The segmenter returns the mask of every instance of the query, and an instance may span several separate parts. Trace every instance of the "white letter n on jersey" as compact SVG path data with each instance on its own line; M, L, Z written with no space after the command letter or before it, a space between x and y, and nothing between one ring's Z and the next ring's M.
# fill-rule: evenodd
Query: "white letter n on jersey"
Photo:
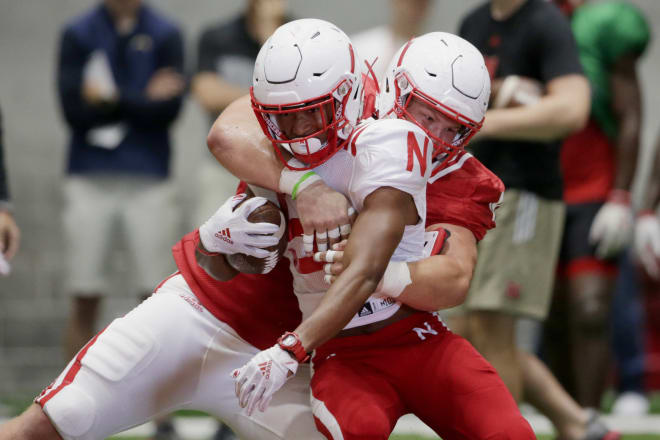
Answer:
M431 327L428 323L429 322L424 322L424 327L425 325L426 329L415 327L412 329L417 335L421 340L425 340L427 338L423 335L426 333L433 335L437 335L438 333L437 331L432 328Z
M426 170L426 166L427 162L426 160L428 149L429 138L425 136L424 139L424 152L422 153L414 133L409 130L407 138L408 156L407 166L406 170L412 172L413 168L413 152L415 157L416 157L420 164L420 175L424 177Z

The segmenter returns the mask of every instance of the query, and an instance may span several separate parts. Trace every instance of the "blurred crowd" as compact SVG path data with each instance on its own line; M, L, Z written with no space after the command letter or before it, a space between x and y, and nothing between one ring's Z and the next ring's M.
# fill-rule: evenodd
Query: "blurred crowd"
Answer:
M638 69L652 37L643 12L624 0L606 1L555 0L573 34L560 35L577 48L581 71L590 85L589 116L582 123L557 104L562 94L572 95L579 111L580 82L554 80L554 70L571 73L573 66L560 66L552 47L539 47L538 53L517 53L511 40L534 38L519 31L521 16L499 19L497 8L482 7L472 13L458 32L483 51L493 82L493 96L483 129L473 142L471 152L504 181L507 189L496 218L497 226L480 245L477 269L466 305L447 314L450 327L467 338L495 366L516 399L538 406L561 432L562 414L583 407L600 409L607 389L615 389L614 414L637 415L649 412L649 394L660 388L660 321L656 312L660 304L660 155L639 204L631 196L638 169L643 110ZM114 294L106 279L105 257L113 248L111 229L118 221L123 227L127 257L139 275L133 288L136 300L148 297L156 284L174 270L170 252L182 214L177 207L171 169L171 133L185 99L193 99L208 116L209 126L230 103L249 92L255 59L261 46L278 26L296 17L284 0L245 0L242 13L200 31L195 53L185 53L182 34L175 21L158 10L157 3L139 0L104 0L72 19L61 31L56 67L58 96L64 124L69 133L62 216L66 289L72 304L63 347L69 359L99 330L99 312L104 297ZM389 59L407 40L434 28L427 18L432 8L443 8L441 0L389 0L390 22L350 36L358 52L381 80ZM197 203L192 216L198 224L214 212L234 190L234 182L209 152L195 171ZM11 260L20 249L20 224L15 224L5 170L0 127L0 275L11 276ZM558 399L549 403L534 401L527 376L538 374L558 386L548 391ZM164 417L158 424L155 439L177 438L170 420ZM539 233L532 242L520 219L534 223ZM517 277L536 258L544 270ZM215 439L234 438L229 428L220 425ZM497 27L498 40L481 32L490 26ZM184 71L187 59L196 59L194 72ZM525 303L519 298L532 289L534 298ZM492 301L495 289L502 298Z

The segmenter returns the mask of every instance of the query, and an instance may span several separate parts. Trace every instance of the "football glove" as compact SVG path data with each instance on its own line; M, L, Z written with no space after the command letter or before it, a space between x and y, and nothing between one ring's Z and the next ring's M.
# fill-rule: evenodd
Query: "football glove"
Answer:
M262 412L266 410L275 392L279 390L297 371L298 363L292 356L277 345L259 352L244 366L231 372L235 383L235 393L239 400L239 405L247 411L249 417L257 407Z
M633 248L637 258L649 276L655 279L660 279L660 222L654 212L648 211L638 216L635 226Z
M239 194L227 200L199 229L200 240L205 249L213 253L232 254L241 253L259 258L266 258L272 253L264 249L278 244L279 240L276 235L280 226L269 223L253 223L248 220L249 215L257 208L265 204L267 199L260 197L253 197L246 200L237 207L247 196L243 194Z
M589 243L596 246L596 256L602 259L613 257L629 244L632 235L633 219L630 204L630 197L628 191L615 190L611 192L607 202L600 208L591 226L589 234Z

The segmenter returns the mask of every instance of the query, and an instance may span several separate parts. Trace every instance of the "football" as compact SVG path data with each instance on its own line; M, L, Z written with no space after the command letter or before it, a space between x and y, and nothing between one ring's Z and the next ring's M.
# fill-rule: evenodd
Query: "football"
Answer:
M226 259L229 265L239 272L249 274L264 274L270 272L275 266L284 253L286 249L288 241L287 226L285 216L278 206L270 201L254 210L248 217L248 221L254 223L272 223L280 227L276 234L279 239L279 244L265 249L269 251L276 252L273 256L262 259L244 254L240 253L227 255ZM247 198L233 208L235 211Z
M491 108L508 108L533 104L544 94L544 87L542 83L535 79L527 77L514 75L511 75L506 77L493 80L492 85L491 102L490 100Z

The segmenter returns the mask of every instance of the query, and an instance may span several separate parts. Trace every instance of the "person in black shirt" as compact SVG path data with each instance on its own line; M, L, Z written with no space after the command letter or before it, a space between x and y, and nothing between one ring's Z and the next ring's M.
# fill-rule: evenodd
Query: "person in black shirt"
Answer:
M543 320L548 313L564 220L559 155L561 138L584 127L589 113L590 101L589 85L582 73L577 51L568 22L553 4L540 0L492 0L472 11L461 23L460 34L482 51L494 82L514 75L534 79L543 85L544 95L529 105L488 110L478 142L473 142L473 152L479 160L501 178L507 188L497 215L497 227L481 242L474 276L465 304L467 314L462 321L455 320L469 340L494 365L516 399L523 398L544 412L554 424L562 439L602 438L609 433L594 415L581 409L559 385L549 371L536 357L517 348L515 341L515 324L520 316Z

